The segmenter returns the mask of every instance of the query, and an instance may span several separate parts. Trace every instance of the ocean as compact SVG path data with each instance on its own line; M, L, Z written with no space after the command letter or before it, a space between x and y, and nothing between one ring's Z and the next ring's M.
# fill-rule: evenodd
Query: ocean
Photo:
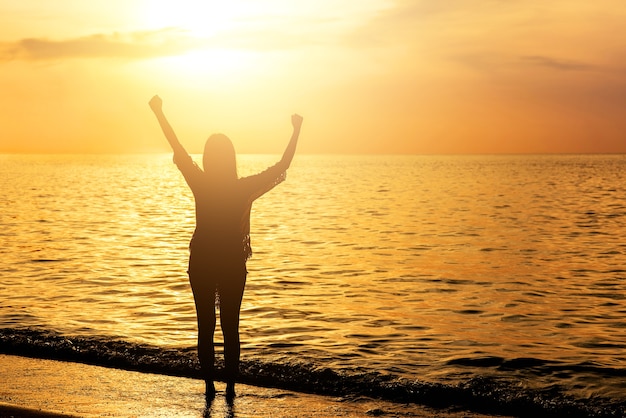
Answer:
M509 415L618 416L626 414L626 155L554 155L372 156L296 155L286 181L254 203L251 221L253 251L241 314L242 365L241 381L337 396L372 396L399 402L433 405ZM0 155L3 206L0 216L0 352L53 358L197 377L195 308L186 273L189 241L195 225L193 198L169 154L142 155ZM238 162L240 176L256 173L279 159L273 155L239 155ZM217 327L217 355L221 362L221 333Z

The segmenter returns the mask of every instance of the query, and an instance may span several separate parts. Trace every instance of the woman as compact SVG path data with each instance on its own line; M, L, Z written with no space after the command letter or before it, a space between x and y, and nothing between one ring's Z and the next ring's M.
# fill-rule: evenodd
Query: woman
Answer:
M216 323L215 302L218 297L220 312L220 321L224 339L225 371L228 395L233 397L236 376L238 372L240 351L239 330L239 313L247 275L246 262L252 253L250 243L250 214L252 202L284 180L286 171L294 155L303 118L297 114L292 116L293 133L281 160L277 164L258 174L243 178L237 176L235 151L231 142L225 135L215 134L209 137L205 145L203 159L203 169L196 165L177 138L162 110L162 101L159 96L155 96L148 102L174 152L174 161L194 194L196 215L196 228L191 240L188 272L196 307L198 326L198 354L208 396L214 396L214 350L213 337Z

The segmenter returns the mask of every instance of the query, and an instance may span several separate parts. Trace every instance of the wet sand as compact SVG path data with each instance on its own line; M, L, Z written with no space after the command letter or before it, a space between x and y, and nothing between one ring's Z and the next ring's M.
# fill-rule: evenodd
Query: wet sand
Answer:
M335 398L246 385L237 385L237 395L232 402L228 402L224 395L225 384L216 382L217 395L211 402L207 402L204 395L204 386L201 380L120 370L82 364L29 358L9 355L0 355L0 417L48 417L71 416L89 417L102 416L129 417L264 417L361 417L366 416L483 417L487 416L460 411L439 410L413 405L398 404L367 398Z

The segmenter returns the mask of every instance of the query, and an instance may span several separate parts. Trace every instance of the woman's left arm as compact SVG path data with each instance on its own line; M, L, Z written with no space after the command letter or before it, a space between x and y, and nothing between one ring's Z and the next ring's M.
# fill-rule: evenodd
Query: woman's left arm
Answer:
M287 146L279 163L280 166L285 170L289 167L293 158L295 153L298 140L303 119L303 117L297 114L293 114L291 118L293 128L293 132L290 140Z

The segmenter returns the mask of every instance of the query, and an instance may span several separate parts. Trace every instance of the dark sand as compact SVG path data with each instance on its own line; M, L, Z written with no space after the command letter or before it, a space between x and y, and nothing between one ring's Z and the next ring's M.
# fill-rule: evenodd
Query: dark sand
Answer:
M212 402L207 403L204 394L204 384L200 380L120 370L82 364L36 359L0 354L0 417L49 417L70 416L91 417L98 416L131 417L273 417L361 417L374 416L397 417L421 416L428 417L486 417L482 415L459 411L439 410L413 405L406 405L366 398L337 398L238 384L235 400L229 403L224 396L224 384L216 382L217 394Z

